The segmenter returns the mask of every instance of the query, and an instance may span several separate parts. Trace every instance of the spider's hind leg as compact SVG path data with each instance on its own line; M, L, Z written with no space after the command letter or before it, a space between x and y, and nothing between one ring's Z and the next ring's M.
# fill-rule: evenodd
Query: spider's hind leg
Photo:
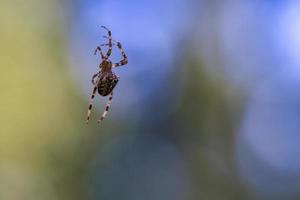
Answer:
M97 92L97 87L94 87L93 92L91 97L90 102L88 109L87 118L86 123L88 123L90 118L90 114L92 109L93 100L95 96L96 90Z
M112 100L113 96L113 92L111 92L109 96L109 99L107 103L104 111L101 117L98 121L98 123L102 122L105 118L106 117L108 112L111 105Z

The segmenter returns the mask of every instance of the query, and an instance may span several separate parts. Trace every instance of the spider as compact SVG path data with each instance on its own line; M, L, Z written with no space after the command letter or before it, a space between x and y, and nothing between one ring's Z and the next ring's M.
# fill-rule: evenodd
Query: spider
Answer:
M105 118L106 117L112 101L113 95L113 90L117 84L119 80L119 78L114 72L113 74L112 68L113 68L125 65L128 63L128 59L122 47L121 43L117 41L112 39L112 35L110 30L104 26L100 26L103 28L108 32L108 36L102 36L107 39L108 39L108 43L106 44L100 44L102 45L96 47L94 54L96 55L98 51L99 51L101 58L101 62L99 66L99 72L93 75L92 79L92 83L94 86L94 88L90 99L90 103L88 108L87 117L86 123L88 123L90 118L90 114L92 109L93 101L96 91L98 91L99 95L104 96L108 96L109 94L109 98L104 111L99 120L98 119L98 123L102 122ZM120 51L122 55L122 60L116 63L112 63L112 62L109 58L112 52L112 49L113 45L116 45ZM101 46L108 46L108 50L107 50L106 54L104 54L101 48Z

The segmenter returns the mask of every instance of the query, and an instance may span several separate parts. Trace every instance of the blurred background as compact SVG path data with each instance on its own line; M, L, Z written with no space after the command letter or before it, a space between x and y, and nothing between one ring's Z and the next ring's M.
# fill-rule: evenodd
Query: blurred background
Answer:
M0 112L0 200L83 200L123 200L265 200L274 199L295 200L300 199L300 2L291 0L264 1L172 0L133 1L117 0L51 0L0 0ZM114 91L113 103L106 119L100 126L97 122L104 109L108 98L96 96L90 123L85 125L86 114L92 90L91 78L98 70L100 57L92 55L96 46L107 41L101 36L108 34L99 26L103 24L112 30L113 38L121 42L129 59L128 65L114 69L120 80ZM121 59L120 52L114 47L112 59L115 63Z

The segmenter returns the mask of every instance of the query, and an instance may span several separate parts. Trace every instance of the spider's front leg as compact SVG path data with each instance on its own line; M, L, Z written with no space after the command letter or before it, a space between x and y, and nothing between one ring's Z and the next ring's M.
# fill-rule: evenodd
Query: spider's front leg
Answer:
M121 52L123 58L120 62L116 63L113 64L113 67L117 67L125 65L128 63L128 59L126 54L125 53L124 49L122 47L121 43L116 41L116 44L117 46Z
M106 44L102 44L100 45L101 47L104 46L109 46L111 44L107 43ZM116 44L113 42L112 45L113 46ZM105 38L107 38L106 35Z
M102 59L105 59L105 57L100 46L97 46L94 52L94 55L96 55L97 51L99 51Z
M108 37L106 36L104 37L107 37L109 41L108 43L109 45L108 44L108 49L106 55L107 58L111 55L112 51L112 34L110 30L106 27L104 26L100 26L103 28L108 32Z
M121 43L115 40L114 39L112 45L116 45L121 52L123 59L119 62L114 64L113 67L116 67L126 65L128 62L128 58L126 54L125 53L124 49L122 47ZM99 46L109 46L112 44L102 44ZM107 36L103 36L103 37L108 39L108 37Z

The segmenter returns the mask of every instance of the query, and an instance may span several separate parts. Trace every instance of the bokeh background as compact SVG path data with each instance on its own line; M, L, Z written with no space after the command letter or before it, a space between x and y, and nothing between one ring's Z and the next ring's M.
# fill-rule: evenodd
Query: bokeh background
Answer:
M0 0L0 125L0 200L83 200L201 200L261 200L295 200L300 198L300 3L292 0L260 1L238 0L233 1L199 0L154 0L150 1L134 0L51 0ZM114 70L121 78L115 89L113 103L107 119L100 125L96 122L103 110L107 99L97 96L90 124L85 124L87 108L92 90L91 76L98 71L99 57L93 55L94 48L106 40L101 36L106 34L101 25L111 28L114 38L122 42L129 59L129 64ZM112 60L117 61L121 59L120 52L114 48Z

